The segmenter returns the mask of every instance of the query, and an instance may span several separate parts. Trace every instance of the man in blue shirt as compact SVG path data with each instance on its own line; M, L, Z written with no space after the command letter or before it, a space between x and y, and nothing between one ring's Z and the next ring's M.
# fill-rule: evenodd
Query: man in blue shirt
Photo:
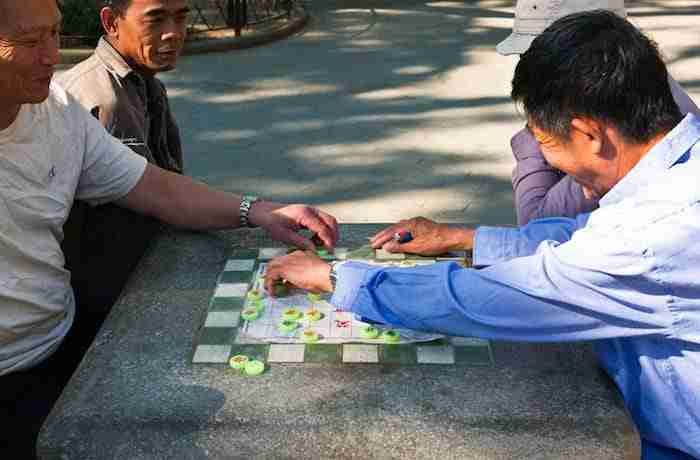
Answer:
M600 209L572 218L538 219L521 228L453 228L420 218L399 223L375 235L371 244L392 251L434 254L460 249L474 249L474 265L488 267L481 270L465 269L454 263L440 263L408 269L371 266L357 262L342 262L331 266L311 254L297 252L271 262L267 272L268 289L279 278L316 291L333 291L332 304L375 321L413 329L515 341L570 341L593 340L601 363L618 386L642 436L643 459L684 459L700 457L700 178L700 120L691 114L683 118L670 92L666 68L654 43L627 21L610 12L596 11L564 17L550 26L534 42L518 63L513 80L512 98L524 107L529 128L550 164L575 178L587 196L600 199ZM401 245L391 240L397 230L410 230L415 240Z

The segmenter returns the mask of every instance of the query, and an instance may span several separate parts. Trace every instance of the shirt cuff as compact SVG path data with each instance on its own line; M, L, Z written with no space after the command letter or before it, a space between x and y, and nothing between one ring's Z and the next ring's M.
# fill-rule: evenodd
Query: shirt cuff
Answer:
M330 303L340 309L347 311L351 311L353 303L355 302L361 287L365 279L366 274L371 267L362 263L351 261L347 261L336 266L337 280L335 289L331 298Z
M474 238L473 259L472 263L474 267L484 267L512 259L518 255L513 249L512 241L516 238L519 231L517 228L494 227L482 226L477 229Z

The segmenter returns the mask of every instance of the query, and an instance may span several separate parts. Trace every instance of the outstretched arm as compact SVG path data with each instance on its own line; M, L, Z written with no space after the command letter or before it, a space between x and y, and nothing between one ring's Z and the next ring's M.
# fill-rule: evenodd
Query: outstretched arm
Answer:
M142 177L126 196L117 201L117 204L143 214L149 215L176 226L199 230L229 229L238 227L240 221L239 208L242 197L238 195L222 192L184 176L167 171L148 163ZM250 211L249 218L250 222L267 230L273 238L307 249L313 249L314 245L311 241L297 233L301 229L307 228L320 237L326 247L333 248L338 238L338 229L336 220L331 216L317 209L303 205L285 205L273 202L261 201L255 203Z

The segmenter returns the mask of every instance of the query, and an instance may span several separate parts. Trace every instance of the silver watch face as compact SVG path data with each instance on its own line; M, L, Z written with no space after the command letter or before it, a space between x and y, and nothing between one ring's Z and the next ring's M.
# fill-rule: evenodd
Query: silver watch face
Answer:
M240 220L241 226L253 228L249 220L249 212L251 208L253 203L259 199L257 196L249 195L243 195L241 200L239 209L240 213Z

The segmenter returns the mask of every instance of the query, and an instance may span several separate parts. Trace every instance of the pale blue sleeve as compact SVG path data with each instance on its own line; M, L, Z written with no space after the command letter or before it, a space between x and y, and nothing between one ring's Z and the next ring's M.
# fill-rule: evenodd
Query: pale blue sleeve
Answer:
M538 219L532 221L526 225L518 228L500 227L491 227L483 226L478 228L475 235L473 261L474 266L479 267L487 266L515 258L534 254L541 243L545 241L560 243L568 241L575 231L585 226L590 214L582 214L574 218L558 217Z
M522 231L511 229L497 234L496 238L511 238L523 252L536 248L530 255L518 258L516 252L501 255L514 258L482 270L466 269L455 263L439 263L410 269L375 267L356 262L345 263L338 268L339 279L336 292L331 300L335 305L372 320L406 328L456 335L518 341L573 341L667 333L672 324L672 317L657 284L649 278L654 265L641 247L628 247L621 251L617 235L604 235L581 231L567 237L567 231L576 227L573 220L568 220L569 225L541 225L542 229ZM559 233L564 242L538 238Z

